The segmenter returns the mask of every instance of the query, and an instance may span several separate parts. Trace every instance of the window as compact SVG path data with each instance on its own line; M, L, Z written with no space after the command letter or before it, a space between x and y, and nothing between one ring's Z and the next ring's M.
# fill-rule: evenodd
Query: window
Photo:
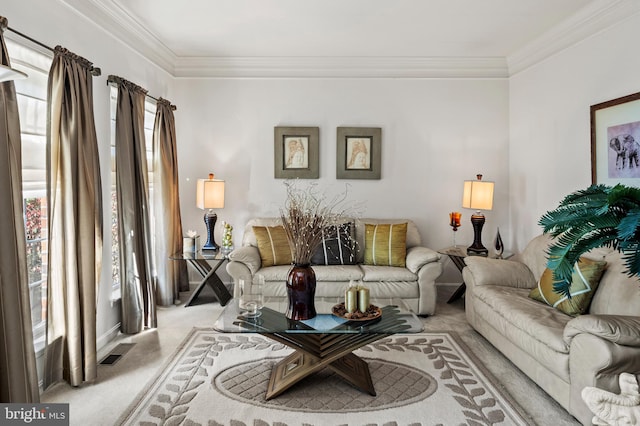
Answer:
M118 88L114 85L110 85L110 98L111 136L110 140L111 150L111 209L110 213L111 221L111 232L112 240L111 251L112 283L112 300L118 300L121 296L120 265L118 227L117 194L116 189L116 138L115 136L116 122L117 100ZM147 162L149 188L148 188L151 229L154 227L153 201L153 146L152 141L156 107L155 102L148 97L145 102L144 130L145 140L145 146ZM151 232L152 244L152 251L154 247L153 241L155 233ZM156 271L152 271L154 276Z
M6 43L12 66L27 73L29 78L15 81L19 111L22 146L23 202L26 237L28 280L30 294L31 312L35 348L37 352L44 348L47 316L47 270L48 240L48 220L46 190L46 133L47 111L47 82L52 60L52 52L43 52L6 39Z

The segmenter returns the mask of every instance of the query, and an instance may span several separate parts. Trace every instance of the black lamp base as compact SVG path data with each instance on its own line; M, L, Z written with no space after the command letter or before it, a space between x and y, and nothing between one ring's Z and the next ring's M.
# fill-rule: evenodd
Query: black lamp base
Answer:
M482 229L485 222L485 217L480 213L476 213L471 216L471 222L473 227L474 233L474 240L472 245L467 248L467 255L484 256L488 256L488 250L483 246L481 238Z
M220 248L216 243L214 237L214 232L215 224L217 220L217 214L210 210L204 215L204 221L206 225L207 229L207 242L203 245L202 250L216 251Z

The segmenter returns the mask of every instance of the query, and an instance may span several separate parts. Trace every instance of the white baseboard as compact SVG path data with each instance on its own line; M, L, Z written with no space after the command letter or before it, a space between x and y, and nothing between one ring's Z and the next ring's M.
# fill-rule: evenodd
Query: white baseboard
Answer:
M97 338L96 343L97 355L97 359L99 360L108 353L107 347L109 344L111 342L117 337L120 330L121 323L119 322L101 336Z

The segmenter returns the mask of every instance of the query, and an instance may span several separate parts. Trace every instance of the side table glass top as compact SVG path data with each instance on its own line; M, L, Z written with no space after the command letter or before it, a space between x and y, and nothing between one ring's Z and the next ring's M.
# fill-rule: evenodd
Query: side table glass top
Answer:
M228 258L228 253L224 253L222 250L210 251L205 251L199 250L192 252L175 253L168 257L172 260L223 260Z
M288 302L286 298L274 298L266 298L261 316L254 318L245 318L238 304L238 299L232 299L223 311L214 325L215 329L222 332L239 333L247 332L270 333L345 334L376 334L417 333L423 331L423 324L417 316L409 310L401 299L387 298L371 299L371 303L383 309L380 319L368 321L350 321L336 316L331 313L333 306L344 301L339 298L315 298L315 305L318 315L314 318L309 320L297 321L287 319L285 314Z

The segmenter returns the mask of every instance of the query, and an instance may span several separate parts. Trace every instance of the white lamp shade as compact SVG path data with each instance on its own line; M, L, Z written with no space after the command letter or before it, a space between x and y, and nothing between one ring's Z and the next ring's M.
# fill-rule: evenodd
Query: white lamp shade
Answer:
M210 179L198 179L196 191L196 203L198 208L203 209L213 209L224 208L224 180Z
M480 210L491 210L493 203L494 182L477 180L474 181L470 180L468 181L464 181L464 186L462 207L465 208Z

